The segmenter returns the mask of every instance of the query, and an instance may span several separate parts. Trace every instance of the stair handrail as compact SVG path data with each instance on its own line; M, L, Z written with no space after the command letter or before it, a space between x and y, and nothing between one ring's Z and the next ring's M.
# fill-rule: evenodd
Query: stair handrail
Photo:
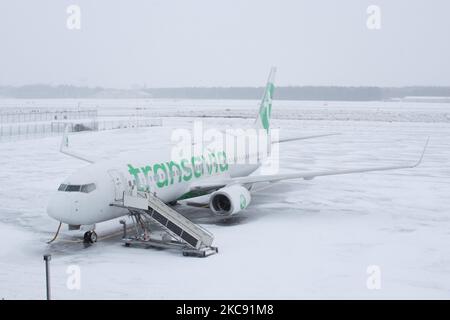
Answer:
M150 192L146 192L138 191L137 194L140 198L150 199L157 203L160 207L165 208L166 208L177 215L179 215L184 219L186 219L188 223L191 223L194 227L194 228L198 229L208 235L209 237L214 238L214 236L211 232L197 224L193 222L189 219L175 210L173 209L165 203L159 198L157 196Z

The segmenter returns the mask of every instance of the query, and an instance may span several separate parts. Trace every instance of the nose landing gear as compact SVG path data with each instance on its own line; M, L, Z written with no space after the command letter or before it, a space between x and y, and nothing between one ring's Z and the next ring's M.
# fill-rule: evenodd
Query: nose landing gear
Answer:
M84 243L89 244L91 244L97 242L97 237L98 239L96 232L92 230L93 231L87 231L84 235L83 239Z

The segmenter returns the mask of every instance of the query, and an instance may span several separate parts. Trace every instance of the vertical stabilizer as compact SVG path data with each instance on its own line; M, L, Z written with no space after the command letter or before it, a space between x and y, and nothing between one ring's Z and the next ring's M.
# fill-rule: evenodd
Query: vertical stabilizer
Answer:
M259 111L256 119L255 126L257 128L264 128L269 134L272 106L272 101L274 90L274 83L276 71L276 67L272 67L269 76L262 99L260 105Z

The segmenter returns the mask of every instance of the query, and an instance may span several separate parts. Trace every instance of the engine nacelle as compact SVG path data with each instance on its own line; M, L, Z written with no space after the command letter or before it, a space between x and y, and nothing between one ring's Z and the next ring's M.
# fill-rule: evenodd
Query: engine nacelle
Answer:
M250 204L251 198L250 192L244 187L240 185L233 185L231 186L222 188L215 192L210 196L210 207L214 214L224 216L229 216L235 214L244 209Z

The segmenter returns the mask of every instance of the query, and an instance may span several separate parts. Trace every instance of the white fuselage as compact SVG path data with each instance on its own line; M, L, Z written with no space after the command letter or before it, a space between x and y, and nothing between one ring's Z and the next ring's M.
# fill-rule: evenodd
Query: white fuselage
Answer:
M51 198L47 210L49 215L59 221L72 225L89 225L119 217L128 214L128 209L109 205L123 199L124 192L131 193L133 189L155 193L162 200L167 203L183 198L190 198L198 195L189 193L192 184L205 180L246 176L256 170L260 165L260 161L255 164L245 164L245 155L227 160L225 152L205 152L199 155L174 161L171 159L170 148L165 148L157 153L145 151L120 157L113 160L104 160L80 169L65 180L56 194Z

